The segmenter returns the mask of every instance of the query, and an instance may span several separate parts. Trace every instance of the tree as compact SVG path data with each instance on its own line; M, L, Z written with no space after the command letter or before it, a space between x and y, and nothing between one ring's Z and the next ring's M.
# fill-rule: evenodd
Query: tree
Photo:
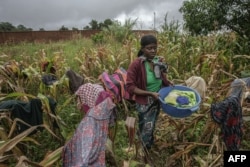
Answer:
M26 28L25 26L20 24L20 26L19 24L16 28L16 31L32 31L32 29L30 28Z
M1 22L0 25L0 32L6 32L15 31L16 27L15 29L15 25L14 27L11 23L7 22Z
M82 28L85 30L90 30L91 29L88 25Z
M250 37L250 1L248 0L227 0L225 4L225 1L223 0L217 0L218 2L219 11L222 13L223 18L222 20L226 22L224 24L230 29L236 32L241 36L243 36Z
M99 26L98 21L94 20L90 20L92 21L88 24L90 25L92 30L96 30L100 29Z
M104 28L107 28L114 23L111 19L108 19L104 20L104 22L97 23L99 22L95 20L91 20L91 23L90 21L89 25L86 26L82 29L89 30L100 30Z
M59 30L60 31L68 31L69 29L63 25Z
M250 19L250 0L226 0L228 1L222 0L192 0L190 1L183 1L183 5L180 9L180 11L183 15L184 21L185 22L184 27L188 30L193 34L206 34L212 31L223 30L232 30L236 32L241 36L245 36L250 37L250 25L249 27Z
M0 31L3 32L8 32L13 31L11 32L18 31L32 31L32 28L27 28L23 25L21 25L21 24L16 27L11 24L12 23L6 22L1 22L0 25Z
M73 32L74 31L78 31L78 28L74 27L72 27Z
M114 23L113 22L111 19L105 19L103 23L103 27L102 28L106 27L107 28Z
M222 25L218 24L220 17L221 19L221 14L218 12L217 7L216 0L192 0L190 1L185 1L184 0L183 5L180 9L180 11L183 15L184 21L185 22L184 27L185 28L191 32L191 34L206 34L210 32L221 28L220 26Z

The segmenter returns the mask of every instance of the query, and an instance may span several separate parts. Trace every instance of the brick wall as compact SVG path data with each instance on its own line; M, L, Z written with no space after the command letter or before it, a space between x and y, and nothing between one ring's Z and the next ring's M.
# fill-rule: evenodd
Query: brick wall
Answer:
M99 30L84 30L74 31L68 30L70 31L37 31L17 32L0 32L0 44L7 43L11 43L30 42L47 42L51 41L68 40L78 37L83 37L88 38L92 35L96 34L97 33L101 31ZM154 34L157 32L150 30L134 30L134 33L138 34L136 35L149 34Z

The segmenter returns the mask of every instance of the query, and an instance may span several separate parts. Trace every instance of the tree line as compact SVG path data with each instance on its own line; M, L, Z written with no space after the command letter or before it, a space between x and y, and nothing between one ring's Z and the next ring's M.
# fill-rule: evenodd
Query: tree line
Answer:
M23 25L19 24L21 25L14 26L12 23L6 22L0 22L0 32L10 32L27 31L33 31L33 29L32 28L28 28ZM99 22L95 20L91 20L91 21L88 26L83 27L83 30L101 30L102 28L106 28L111 25L115 23L113 22L117 22L116 21L112 21L111 19L107 19L102 22ZM57 30L61 31L65 31L70 30L68 27L67 27L63 25ZM73 27L71 30L79 30L78 28ZM45 31L45 29L44 28L40 28L39 31Z

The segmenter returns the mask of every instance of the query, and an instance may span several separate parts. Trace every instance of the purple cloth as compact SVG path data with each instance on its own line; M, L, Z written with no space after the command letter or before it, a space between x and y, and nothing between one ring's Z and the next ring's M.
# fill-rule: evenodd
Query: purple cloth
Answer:
M189 99L185 96L178 96L176 100L177 103L181 105L185 105L189 104Z
M105 91L101 91L96 101L95 105L97 105L107 98L108 98L108 97L112 99L111 95L107 92ZM82 110L86 112L88 112L90 108L88 105L84 104L82 106Z

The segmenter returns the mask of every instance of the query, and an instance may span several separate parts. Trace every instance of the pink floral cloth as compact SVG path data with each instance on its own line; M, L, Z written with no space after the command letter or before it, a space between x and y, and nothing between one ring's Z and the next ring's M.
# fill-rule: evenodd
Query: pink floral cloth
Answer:
M111 116L115 107L115 105L110 97L105 95L105 91L97 85L88 83L81 86L76 93L79 97L82 103L89 107L89 109L85 116L80 123L75 132L73 136L65 145L63 149L62 157L63 161L63 167L105 167L105 145L107 137L109 124ZM98 98L100 99L97 105L95 105Z

